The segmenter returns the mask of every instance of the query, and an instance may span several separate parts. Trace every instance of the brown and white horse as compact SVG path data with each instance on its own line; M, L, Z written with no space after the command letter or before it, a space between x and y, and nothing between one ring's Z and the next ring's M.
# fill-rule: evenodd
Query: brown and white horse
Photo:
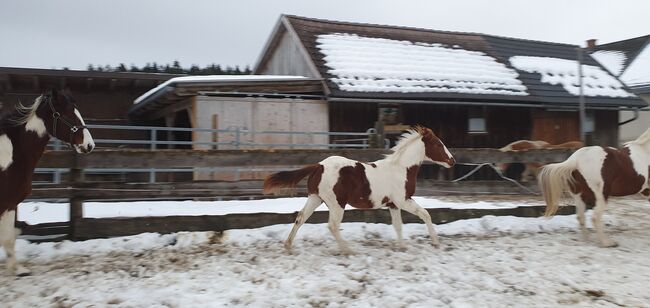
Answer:
M517 140L499 149L502 152L515 152L526 151L536 149L566 149L575 150L585 146L581 141L571 141L554 145L542 140L537 140L533 141L529 140ZM523 183L535 178L539 170L544 164L538 163L524 163L525 168L520 176ZM505 174L507 170L512 164L507 163L498 164L499 169Z
M588 241L588 233L585 223L585 205L595 205L592 220L597 233L599 242L602 247L610 247L617 246L616 242L606 237L603 230L602 215L606 209L609 196L626 196L641 193L648 197L649 191L650 155L650 128L644 133L635 140L625 144L623 148L617 149L609 147L590 146L579 149L564 162L546 165L541 169L538 180L546 202L546 216L551 216L555 214L558 208L560 199L563 193L568 190L575 201L577 216L584 239Z
M30 194L33 172L51 136L70 144L80 153L89 153L94 147L94 142L85 124L70 95L64 92L53 90L51 93L39 96L32 106L28 107L18 104L15 111L4 118L0 120L0 245L4 247L6 254L6 263L8 271L12 274L21 275L28 275L29 271L17 263L15 255L15 240L20 231L14 228L15 224L17 206Z
M421 163L427 160L448 168L452 167L455 163L453 156L439 138L428 128L418 126L404 134L393 149L393 153L380 160L369 163L361 162L338 156L331 156L318 163L298 170L275 173L266 178L264 185L264 193L273 193L281 190L295 187L300 180L309 176L307 184L308 199L304 207L297 216L295 223L285 243L285 249L290 250L295 236L299 228L312 214L316 208L324 202L329 209L329 228L343 253L347 254L351 252L340 234L339 230L346 204L361 209L373 209L388 207L390 211L393 225L397 234L397 241L400 247L404 247L401 230L402 221L400 209L418 216L426 223L433 245L439 247L439 242L429 214L411 198L415 191L417 176Z

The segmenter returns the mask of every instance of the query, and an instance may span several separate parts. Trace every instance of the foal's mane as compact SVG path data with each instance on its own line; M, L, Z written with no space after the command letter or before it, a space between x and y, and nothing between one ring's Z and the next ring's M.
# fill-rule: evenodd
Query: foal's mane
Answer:
M38 109L43 98L42 95L35 99L34 103L30 106L23 105L20 101L16 103L13 110L4 118L0 120L4 127L11 126L18 126L26 124L30 119L34 115Z
M408 130L402 134L399 140L396 144L392 149L393 153L386 155L386 158L395 161L399 160L401 157L409 148L414 142L419 140L426 132L428 129L422 126L417 126Z
M648 144L650 141L650 129L649 127L646 131L635 140L625 143L625 145L633 144L637 144L641 145Z

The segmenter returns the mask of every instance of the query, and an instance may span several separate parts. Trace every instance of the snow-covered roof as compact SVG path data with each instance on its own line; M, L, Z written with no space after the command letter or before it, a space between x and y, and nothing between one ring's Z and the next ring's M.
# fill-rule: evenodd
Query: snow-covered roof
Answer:
M631 87L645 85L650 85L650 45L646 45L646 46L636 58L630 64L620 77L622 81Z
M137 104L143 101L161 91L165 88L174 84L189 83L209 83L228 82L249 81L253 82L258 81L284 81L306 79L306 77L300 76L289 76L267 75L202 75L200 76L186 76L173 78L166 81L154 88L148 91L134 100L134 104Z
M594 52L590 55L594 58L615 76L619 76L622 72L627 58L624 52L614 50L601 50Z
M334 76L330 78L341 90L367 92L445 92L479 94L518 95L528 95L526 86L518 79L518 73L492 57L482 52L466 50L457 46L446 46L442 44L434 44L358 36L354 34L335 33L318 35L316 47L324 54L325 65L329 68L328 73Z
M650 88L650 35L647 35L609 43L595 46L595 51L591 53L591 56L596 59L616 76L635 93L646 93Z
M542 82L554 85L561 85L568 92L574 95L579 95L580 91L578 73L578 61L547 57L515 56L509 59L512 66L523 71L540 74ZM628 92L624 89L624 85L613 76L599 67L590 65L582 64L583 78L583 92L585 96L628 97L634 97L635 95Z

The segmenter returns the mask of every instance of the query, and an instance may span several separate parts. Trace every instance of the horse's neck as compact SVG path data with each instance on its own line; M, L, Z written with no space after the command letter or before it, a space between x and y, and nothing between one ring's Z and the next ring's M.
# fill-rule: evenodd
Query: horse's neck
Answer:
M46 147L49 140L49 135L45 134L44 136L40 137L34 132L26 130L25 125L15 126L11 133L12 137L12 141L15 155L14 155L13 160L15 165L25 169L24 171L30 174L32 174Z
M384 160L393 164L406 168L416 165L421 165L424 158L424 146L420 147L416 145L411 148L403 149L400 153L396 152L386 157Z

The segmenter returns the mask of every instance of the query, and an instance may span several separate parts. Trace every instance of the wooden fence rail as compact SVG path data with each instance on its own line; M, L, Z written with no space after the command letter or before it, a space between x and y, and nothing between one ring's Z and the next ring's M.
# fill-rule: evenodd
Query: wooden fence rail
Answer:
M103 218L99 219L87 218L80 219L68 225L74 229L75 233L72 238L76 240L82 240L134 235L146 232L169 233L184 231L223 231L233 229L247 229L264 227L279 224L291 224L296 220L297 212L292 213L264 213L242 214L230 214L215 216L175 216L153 217L117 218ZM545 207L537 206L502 209L453 209L447 208L427 209L436 225L466 219L478 218L489 215L498 216L537 217L542 215ZM388 210L382 209L378 210L346 210L343 222L358 222L390 224L391 218ZM24 225L23 234L45 236L68 231L65 223L56 223L32 226ZM326 223L329 215L327 211L316 211L306 223ZM419 218L409 213L403 212L403 223L422 223ZM557 214L561 215L575 214L575 207L562 207Z
M44 199L57 200L69 199L73 196L85 200L115 200L198 199L269 198L287 196L306 196L305 185L299 185L294 193L289 193L282 195L270 196L261 194L263 182L259 180L247 180L249 181L226 182L199 181L189 182L155 183L130 183L98 182L80 183L73 185L67 184L35 186L29 199L34 200ZM508 181L468 181L458 182L427 180L418 180L416 192L418 196L474 195L485 194L527 194L538 190L536 183L525 183L523 189Z
M97 150L88 155L80 155L70 151L56 151L46 152L39 163L38 168L184 168L218 167L273 166L291 166L312 164L332 155L342 156L362 161L372 161L380 159L389 152L385 150L369 149L341 149L339 150L154 150ZM522 152L501 152L495 149L479 149L459 148L450 150L458 163L496 163L537 162L546 163L564 161L572 152L568 150L533 150Z
M164 198L217 198L226 196L261 197L261 181L166 183L147 184L139 183L89 183L83 181L83 168L179 168L271 166L291 166L312 164L334 154L364 161L373 161L382 158L388 151L372 149L342 149L337 150L186 150L98 150L89 155L79 155L69 151L46 152L39 164L39 168L70 168L71 181L62 185L38 186L33 189L32 199L69 199L71 206L70 224L50 224L34 226L25 226L25 234L48 235L64 231L69 233L71 238L80 239L126 235L148 232L159 232L223 230L235 228L252 228L281 223L292 223L296 214L232 214L221 216L190 216L96 219L83 218L82 202L86 200L130 200ZM450 149L459 164L531 162L545 163L561 161L567 158L572 152L563 150L533 150L525 152L504 153L494 149ZM522 189L509 182L487 182L459 183L428 181L419 181L418 195L439 195L485 193L522 193ZM532 207L518 209L498 210L463 210L441 209L430 210L439 222L493 215L538 216L542 210ZM346 221L361 221L383 223L391 221L386 211L351 211L346 214ZM326 213L314 214L310 222L326 222ZM405 213L405 222L420 221ZM304 195L304 190L298 190L298 195Z

